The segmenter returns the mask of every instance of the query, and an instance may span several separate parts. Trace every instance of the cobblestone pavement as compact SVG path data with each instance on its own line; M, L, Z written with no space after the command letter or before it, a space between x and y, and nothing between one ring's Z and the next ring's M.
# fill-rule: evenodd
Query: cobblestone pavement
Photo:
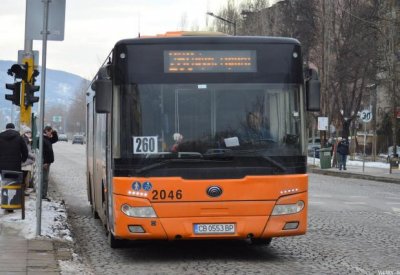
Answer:
M148 242L132 243L127 247L119 249L110 249L107 243L105 231L99 220L92 219L86 193L84 145L55 144L56 161L51 170L52 177L56 183L59 194L65 199L76 244L74 249L92 269L94 274L400 274L400 186L396 184L341 178L311 174L309 196L309 228L307 235L295 237L274 239L269 247L255 247L243 242Z

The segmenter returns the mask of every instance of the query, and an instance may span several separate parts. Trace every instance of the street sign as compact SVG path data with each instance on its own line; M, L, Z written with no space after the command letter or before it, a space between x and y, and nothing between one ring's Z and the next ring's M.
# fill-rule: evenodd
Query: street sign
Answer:
M372 112L369 110L363 110L360 115L361 120L365 123L367 123L371 121L372 119Z
M47 40L60 41L64 41L65 18L65 14L66 0L53 0L48 2L48 31ZM30 0L25 2L27 2L27 6L25 38L33 40L42 40L44 12L43 13L44 1L42 0Z
M318 117L318 130L323 131L327 131L328 129L328 117Z
M27 57L26 54L25 50L18 50L18 64L24 64L23 60ZM31 52L33 52L33 63L36 64L35 66L37 66L38 63L39 65L39 51L35 50Z
M60 116L53 116L53 120L52 118L53 122L57 123L55 122L62 122L62 117Z

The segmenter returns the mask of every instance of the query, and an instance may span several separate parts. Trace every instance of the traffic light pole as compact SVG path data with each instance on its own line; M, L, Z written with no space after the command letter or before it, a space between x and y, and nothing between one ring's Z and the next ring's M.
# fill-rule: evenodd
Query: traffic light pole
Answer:
M35 64L34 63L33 44L33 40L26 37L28 37L27 33L28 29L28 21L26 17L25 21L25 35L24 52L22 60L22 64L27 64L27 82L33 84L33 77L32 77L34 69ZM31 113L32 109L30 105L26 106L24 105L25 99L25 91L26 87L25 82L23 79L22 84L20 100L20 126L25 125L32 128ZM28 9L28 5L26 5L26 16L27 16L30 11Z
M34 67L34 62L33 55L31 56L23 59L23 63L27 65L27 80L22 80L21 90L20 101L20 127L23 125L27 126L31 128L31 112L32 110L31 105L26 106L25 101L25 96L27 96L27 85L25 84L29 84L33 85L33 76L32 78Z

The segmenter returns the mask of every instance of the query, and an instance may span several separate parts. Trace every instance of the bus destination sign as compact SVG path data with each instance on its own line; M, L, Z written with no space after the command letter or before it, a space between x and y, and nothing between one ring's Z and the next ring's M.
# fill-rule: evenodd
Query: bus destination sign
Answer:
M234 73L257 72L256 54L256 50L175 50L171 51L164 51L164 72L167 73Z

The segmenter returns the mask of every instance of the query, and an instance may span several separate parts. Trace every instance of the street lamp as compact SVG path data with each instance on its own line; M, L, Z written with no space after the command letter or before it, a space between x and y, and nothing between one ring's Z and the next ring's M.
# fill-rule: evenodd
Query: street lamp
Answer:
M215 13L209 12L206 13L206 14L216 18L225 22L233 25L234 31L234 36L236 36L236 23L235 21L231 21L227 19L226 19L214 14Z

